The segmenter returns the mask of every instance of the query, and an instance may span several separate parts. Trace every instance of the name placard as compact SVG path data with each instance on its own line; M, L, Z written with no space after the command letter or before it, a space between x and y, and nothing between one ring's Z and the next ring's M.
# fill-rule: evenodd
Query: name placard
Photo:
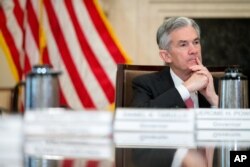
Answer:
M166 113L166 110L154 109L117 109L114 124L114 141L118 147L161 147L172 148L173 146L194 147L194 112L187 112L187 110L168 110Z
M222 145L225 143L232 143L241 146L250 146L250 109L216 109L211 109L139 109L119 109L116 111L116 115L114 123L114 141L117 147L183 147L189 147L209 145Z
M187 147L195 147L194 133L157 133L151 132L147 133L139 132L115 132L114 136L114 140L116 145L116 147L131 148L166 148Z
M78 159L80 158L94 160L108 160L113 161L114 153L113 146L110 140L100 139L104 141L98 141L103 144L99 144L95 143L91 144L89 142L85 142L85 139L80 140L77 142L73 140L69 140L51 139L42 138L38 139L25 141L25 149L24 151L26 155L40 157L48 156L53 157L57 157L62 159L67 158L73 158Z
M13 116L7 115L5 116L0 116L0 166L7 167L19 166L22 167L23 165L23 152L22 148L23 144L23 121L21 116Z
M24 118L24 131L26 139L24 146L24 153L29 156L34 156L38 157L43 156L56 156L64 158L78 158L98 160L113 160L113 148L112 133L113 113L108 111L76 111L60 109L52 109L30 111L26 111Z
M236 109L238 108L232 109L227 109L213 108L211 109L194 109L196 113L196 118L199 119L208 119L225 120L250 120L250 109Z
M135 120L154 121L175 121L182 122L193 121L194 117L194 115L192 111L190 112L184 109L167 109L169 110L163 109L144 109L122 108L118 108L116 111L115 119L118 120Z
M65 137L70 136L70 137L75 136L110 136L112 133L112 127L113 113L106 111L75 111L60 109L52 109L30 111L26 111L24 118L24 131L26 136L47 136L51 137L55 136L57 137L61 136Z

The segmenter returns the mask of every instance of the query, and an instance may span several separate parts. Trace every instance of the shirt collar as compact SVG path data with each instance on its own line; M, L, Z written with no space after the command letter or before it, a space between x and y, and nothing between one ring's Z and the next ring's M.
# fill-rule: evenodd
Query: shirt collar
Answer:
M175 87L177 87L181 85L184 81L174 73L174 72L170 67L170 74L173 80ZM198 108L199 106L197 92L192 92L194 93L189 94L189 92L187 96L191 97L194 103L195 108ZM188 90L187 91L188 93Z
M183 83L183 79L182 81L181 78L177 76L171 68L170 69L170 73L173 80L175 86L178 86Z

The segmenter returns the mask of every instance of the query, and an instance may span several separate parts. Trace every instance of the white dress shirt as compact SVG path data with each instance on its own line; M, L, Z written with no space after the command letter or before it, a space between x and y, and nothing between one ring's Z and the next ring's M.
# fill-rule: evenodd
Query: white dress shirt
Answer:
M174 73L172 69L170 69L170 73L173 80L174 84L176 88L180 94L184 102L186 100L191 96L192 101L193 99L194 104L194 108L199 108L198 97L197 92L194 92L190 94L190 93L187 89L183 84L184 81L183 81Z
M182 98L184 101L188 99L190 96L194 103L194 108L198 108L199 106L197 93L192 93L190 94L186 87L181 83L185 82L183 81L174 73L172 69L170 69L170 73L173 80L175 86L177 90L180 94ZM176 153L175 153L173 161L171 167L181 167L182 162L184 158L188 151L188 149L184 148L179 148L181 149L177 149Z

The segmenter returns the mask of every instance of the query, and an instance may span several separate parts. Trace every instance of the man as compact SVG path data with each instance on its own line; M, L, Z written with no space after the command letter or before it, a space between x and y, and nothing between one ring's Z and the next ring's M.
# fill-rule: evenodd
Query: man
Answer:
M204 107L206 108L218 106L218 96L215 91L212 76L206 67L202 65L201 47L200 40L200 31L199 27L194 20L184 17L174 17L165 21L159 28L157 32L157 43L159 47L159 54L161 58L168 66L161 72L140 76L134 79L132 84L134 93L132 103L133 107L171 108ZM211 155L207 152L203 153L198 150L176 149L178 150L148 149L135 149L133 152L133 159L138 166L154 166L158 167L177 166L193 166L211 166Z

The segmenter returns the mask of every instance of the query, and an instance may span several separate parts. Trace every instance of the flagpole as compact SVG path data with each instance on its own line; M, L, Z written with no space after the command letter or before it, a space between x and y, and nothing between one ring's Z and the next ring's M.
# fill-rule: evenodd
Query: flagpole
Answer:
M43 0L40 0L39 3L39 60L38 64L41 64L39 65L43 64L43 55L44 49L46 45L45 38L45 36L43 28L43 17L44 13L43 10L44 4Z

